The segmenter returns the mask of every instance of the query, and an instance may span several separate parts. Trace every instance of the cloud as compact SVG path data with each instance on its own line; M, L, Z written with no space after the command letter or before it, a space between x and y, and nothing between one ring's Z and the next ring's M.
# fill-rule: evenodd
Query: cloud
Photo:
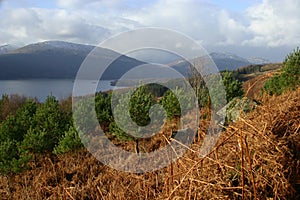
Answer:
M96 7L99 5L103 6L107 6L112 5L110 6L116 5L116 4L121 1L111 0L84 0L86 1L78 0L57 0L57 5L62 8L73 9L80 9L84 8L85 9L92 6L95 7Z
M1 33L0 43L25 44L37 42L45 40L63 40L73 42L84 43L96 45L105 39L114 34L133 29L134 28L143 26L132 20L121 17L123 16L124 8L122 12L122 5L117 2L121 1L96 0L80 1L72 0L58 1L60 8L52 8L28 7L23 8L19 6L15 6L16 2L13 0L10 5L6 0L5 8L0 13L0 18L5 19L0 21L0 35ZM109 7L113 9L106 9Z
M151 1L145 0L88 0L84 1L78 0L56 0L57 5L56 8L35 8L31 7L23 8L11 6L8 2L18 2L15 0L10 1L4 1L0 14L1 19L6 19L0 21L0 43L14 43L19 42L28 43L52 39L83 43L97 44L109 36L128 30L141 27L160 27L172 29L179 31L191 37L203 45L207 48L216 49L255 49L260 52L257 48L264 49L280 47L284 47L293 48L300 43L300 0L264 0L257 2L246 10L234 11L219 7L210 0L155 0ZM27 0L21 1L26 4Z
M185 0L164 0L157 1L149 6L141 8L138 12L130 13L126 17L146 26L154 26L170 28L184 33L198 41L207 48L219 51L233 51L238 54L242 51L244 56L265 56L271 60L281 61L287 53L300 44L300 0L289 0L285 1L277 0L264 0L259 3L257 2L244 11L232 11L216 6L209 1Z
M78 8L85 4L88 4L93 1L90 0L87 0L83 2L84 1L76 0L57 0L57 3L59 7L66 8Z
M200 39L208 43L214 42L214 38L218 38L220 35L218 31L217 22L216 16L218 15L219 9L204 1L190 0L166 0L162 1L158 1L154 4L150 6L145 7L139 10L139 12L131 13L128 14L128 18L136 21L146 26L154 26L168 28L176 30L184 33L197 40Z
M93 43L109 36L111 31L103 27L96 24L92 24L90 23L79 15L75 13L71 13L65 10L50 10L44 9L46 10L37 9L36 12L41 19L41 26L39 30L38 28L37 35L43 36L46 40L47 37L57 37L57 39L70 40L76 42Z
M218 15L217 22L218 30L217 30L220 34L220 39L217 39L215 44L218 45L224 46L229 45L241 44L244 40L252 37L251 33L250 33L245 25L246 21L246 19L242 20L243 16L233 17L229 13L224 10L222 10Z
M249 40L244 41L244 44L257 46L258 45L266 45L271 47L288 46L292 46L300 43L300 11L299 13L300 6L300 2L297 0L288 0L284 1L278 0L264 0L261 4L249 8L246 14L249 19L250 23L248 30L253 33L253 38Z
M33 8L29 9L20 8L12 10L7 10L0 13L0 17L7 20L0 20L0 32L1 34L0 43L11 43L13 44L22 42L23 43L28 43L46 40L65 40L73 42L86 43L94 43L109 36L111 34L109 30L98 25L92 24L80 16L75 13L70 13L65 10L59 9L47 9Z
M202 40L204 45L222 45L266 46L270 47L287 46L291 46L300 42L300 0L289 0L285 1L277 0L266 0L247 9L246 12L232 12L213 5L208 1L184 0L165 0L159 1L148 7L142 9L137 13L130 13L129 18L147 26L157 26L175 29L181 31L198 40Z

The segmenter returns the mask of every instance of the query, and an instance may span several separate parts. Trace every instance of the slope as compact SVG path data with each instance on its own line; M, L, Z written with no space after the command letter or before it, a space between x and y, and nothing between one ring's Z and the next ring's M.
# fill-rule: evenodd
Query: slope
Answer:
M53 79L74 79L80 66L86 57L95 47L86 45L76 44L58 41L49 41L30 45L17 49L10 53L0 55L0 71L1 69L0 79L4 80L15 79L46 79L44 78ZM119 55L120 57L112 63L103 76L103 79L110 80L119 78L123 74L135 66L136 66L144 63L137 60L123 55ZM103 48L98 48L99 56L98 61L110 59L119 53Z

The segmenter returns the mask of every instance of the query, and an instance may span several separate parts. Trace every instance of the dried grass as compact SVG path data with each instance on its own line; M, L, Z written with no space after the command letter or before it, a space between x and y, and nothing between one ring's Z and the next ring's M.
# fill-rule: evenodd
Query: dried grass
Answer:
M101 164L86 151L82 150L57 157L50 155L38 158L38 163L31 163L32 169L17 175L0 177L0 191L1 199L141 199L274 199L295 199L300 198L300 103L300 88L296 91L287 93L278 97L261 97L262 104L254 111L234 124L229 125L223 133L213 151L207 157L199 157L198 152L203 137L209 121L202 120L200 125L198 138L185 155L169 166L158 171L139 175L121 172L109 168ZM156 142L159 140L163 146L168 142L163 136L156 140L143 144L147 150L157 149ZM171 125L164 132L170 131L175 125Z

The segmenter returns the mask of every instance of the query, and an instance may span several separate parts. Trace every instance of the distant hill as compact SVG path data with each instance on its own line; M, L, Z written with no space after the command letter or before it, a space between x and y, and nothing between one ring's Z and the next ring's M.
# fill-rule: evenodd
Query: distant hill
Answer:
M17 49L10 45L0 46L0 80L21 79L74 79L80 66L86 57L96 46L85 45L59 41L47 41L28 45ZM104 61L112 58L113 57L120 56L117 60L113 62L103 75L101 79L110 80L118 79L129 70L137 66L146 63L124 55L122 55L109 49L99 48L100 54L99 59ZM243 66L248 66L254 63L262 63L267 61L262 58L253 58L252 63L246 59L230 53L218 53L214 52L209 54L220 71L227 70L225 69L234 70ZM179 60L168 65L184 75L188 75L190 65L187 61ZM159 75L159 72L144 72L144 73L154 74L153 76Z
M53 79L74 79L81 64L94 47L92 46L59 41L48 41L29 45L15 50L11 52L2 54L0 56L0 67L1 71L0 75L0 79L4 80L15 79L42 79L46 78ZM123 55L119 55L121 56L115 61L114 61L103 75L102 79L111 80L120 78L125 72L138 65L143 64L143 62L137 60ZM100 59L106 60L116 56L118 53L108 49L99 48L100 54Z
M3 54L5 54L11 52L17 48L17 47L7 44L5 45L0 46L0 55Z
M216 65L219 69L221 71L228 69L229 70L234 70L240 67L245 66L252 64L246 59L236 55L228 53L222 53L212 52L214 53L210 53L211 58L212 58Z
M227 69L231 71L235 70L240 67L245 66L251 65L253 63L251 63L246 59L233 54L225 53L218 53L214 52L209 54L212 59L220 71L223 71ZM184 60L179 60L168 65L171 67L172 67L183 74L186 75L186 74L189 70L190 63ZM195 58L196 62L198 58Z
M253 64L264 64L271 63L271 61L267 59L259 57L254 57L246 59L249 60L247 61Z
M238 79L242 81L246 81L252 79L253 79L259 76L264 75L271 73L275 73L276 72L282 68L282 63L270 63L266 64L256 64L258 65L253 64L236 69L235 72L237 73L238 77Z

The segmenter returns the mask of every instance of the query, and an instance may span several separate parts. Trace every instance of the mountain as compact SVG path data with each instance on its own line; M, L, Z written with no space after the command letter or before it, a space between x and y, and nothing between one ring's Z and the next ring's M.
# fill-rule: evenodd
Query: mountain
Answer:
M0 80L19 79L74 79L79 68L86 57L95 47L94 46L58 41L46 41L25 46L21 48L15 49L10 45L0 46ZM103 80L113 80L118 79L129 70L137 66L146 63L136 59L123 55L111 50L103 48L98 48L99 55L98 59L104 62L110 60L114 57L120 57L114 61L104 73L102 77ZM246 59L230 53L220 53L214 52L209 54L220 71L227 69L234 70L240 67L251 65L252 63L267 62L261 58ZM178 60L168 65L184 75L187 75L189 71L189 63L184 60ZM154 72L142 71L144 75L158 76L161 72ZM196 61L199 58L195 58Z
M210 55L213 60L220 71L226 70L226 69L230 70L234 70L240 67L250 65L251 63L246 59L230 53L223 53L217 52L214 52L210 53Z
M5 54L10 52L16 49L16 47L8 44L0 46L0 55L3 54Z
M271 63L271 61L267 59L258 57L254 57L246 59L249 60L247 61L253 64L264 64Z
M227 70L225 69L231 70L235 70L240 67L245 66L247 66L253 64L246 59L233 54L227 53L221 53L213 52L209 54L212 59L216 65L219 70L222 71ZM189 71L189 69L190 63L184 60L179 60L168 64L168 65L186 76ZM193 65L193 62L198 60L201 58L196 58L191 61L190 61Z
M1 70L0 79L4 80L13 79L43 79L47 78L52 79L74 79L80 66L86 57L95 47L88 45L77 44L59 41L48 41L34 44L31 44L8 53L0 55L0 68ZM135 59L119 54L111 50L102 48L98 48L99 55L99 59L104 61L112 58L116 56L121 56L116 60L115 60L103 74L102 79L111 80L120 78L124 73L136 66L144 63Z
M90 45L85 45L72 43L60 41L44 41L46 42L42 42L28 45L15 50L10 53L17 54L39 54L44 52L48 52L48 53L56 51L61 51L59 52L65 51L65 53L82 54L87 54L95 47Z

